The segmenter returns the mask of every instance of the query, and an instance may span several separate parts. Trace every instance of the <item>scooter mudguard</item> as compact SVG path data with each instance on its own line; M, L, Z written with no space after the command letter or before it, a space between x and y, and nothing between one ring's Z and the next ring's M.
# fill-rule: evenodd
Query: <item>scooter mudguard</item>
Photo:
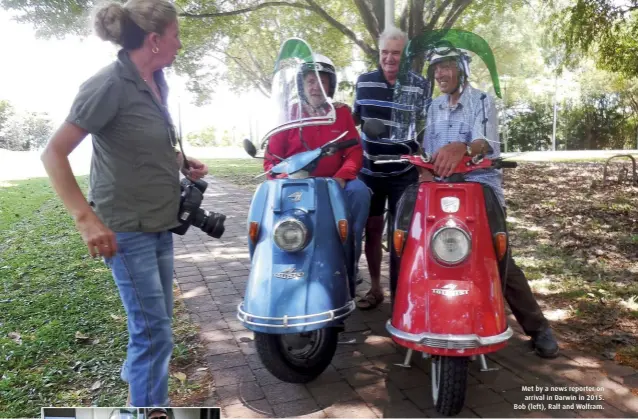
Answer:
M504 345L511 332L508 328L497 262L481 186L473 183L451 184L421 183L402 256L393 316L388 328L396 341L407 347L440 355L469 355L490 352ZM471 246L469 257L457 265L446 265L436 260L430 248L434 234L443 226L457 226L469 235Z
M339 232L344 226L350 236L347 225L348 211L345 202L345 195L336 181L328 178L307 178L303 179L277 179L264 182L255 193L249 212L248 225L257 223L257 231L254 244L249 236L249 248L251 259L251 269L244 300L238 307L238 318L249 330L271 334L300 333L337 325L354 310L354 303L350 294L350 284L353 267L349 266L351 237L346 237L344 241ZM274 239L274 232L279 222L292 217L304 224L307 230L306 246L299 251L289 252L279 248Z

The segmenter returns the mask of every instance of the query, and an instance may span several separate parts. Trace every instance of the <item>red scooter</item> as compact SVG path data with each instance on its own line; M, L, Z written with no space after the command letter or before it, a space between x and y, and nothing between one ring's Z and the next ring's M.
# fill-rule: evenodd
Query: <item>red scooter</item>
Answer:
M504 348L513 332L507 323L503 294L509 248L505 217L496 197L490 189L478 183L464 181L463 175L475 170L490 168L515 168L517 163L479 157L464 157L451 177L437 181L419 183L409 187L397 205L393 231L393 246L400 259L400 267L391 320L385 325L395 342L408 348L403 366L408 368L414 350L422 352L424 358L431 358L432 396L437 412L445 416L456 416L464 406L470 360L480 359L482 370L488 370L484 355ZM414 165L435 172L430 155L420 153L416 155L403 155L400 160L386 160L385 162L407 161ZM363 130L375 132L373 128L366 126Z

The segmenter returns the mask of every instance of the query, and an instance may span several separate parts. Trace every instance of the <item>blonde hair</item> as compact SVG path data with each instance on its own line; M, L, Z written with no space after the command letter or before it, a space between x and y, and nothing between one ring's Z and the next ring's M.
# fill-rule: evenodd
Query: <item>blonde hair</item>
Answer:
M167 26L177 19L177 11L174 5L167 0L129 0L125 3L110 2L97 7L94 15L93 22L96 33L103 40L112 42L127 49L138 49L142 44L146 33L154 33L163 34Z

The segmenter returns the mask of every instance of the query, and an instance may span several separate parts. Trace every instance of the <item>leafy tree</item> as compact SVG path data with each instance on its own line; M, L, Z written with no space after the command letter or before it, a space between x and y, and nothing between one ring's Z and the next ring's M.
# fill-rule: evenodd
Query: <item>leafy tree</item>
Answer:
M250 0L200 0L196 1L176 0L182 16L182 35L185 47L175 67L178 72L189 76L189 89L197 95L197 101L202 104L214 91L214 85L227 82L233 89L242 90L255 88L267 95L270 91L270 79L278 47L286 37L297 36L308 40L314 49L330 55L341 68L353 59L352 47L356 47L356 57L371 65L377 61L378 54L376 40L384 28L385 14L384 0L324 0L272 0L259 2ZM440 27L451 27L469 10L476 19L489 20L495 11L523 1L489 0L397 0L396 4L399 11L395 24L408 32L411 37L425 30ZM19 12L17 20L34 24L40 37L62 37L68 34L85 36L88 32L87 17L94 4L94 0L0 0L1 7ZM419 71L423 62L416 62Z
M638 76L638 40L635 35L638 31L638 0L619 1L615 0L577 0L574 4L563 8L554 15L555 28L553 39L554 45L564 45L565 56L562 58L565 65L572 66L578 65L578 56L590 53L596 54L598 67L612 71L620 72L628 76Z
M36 150L41 148L45 145L52 134L53 128L51 121L46 114L40 114L33 112L28 113L22 116L12 112L4 122L0 124L0 148L17 151L23 151ZM0 119L2 119L2 112L0 107Z
M190 133L185 137L188 143L193 146L200 147L204 147L213 146L217 144L216 135L216 129L213 125L195 133Z
M553 112L552 107L544 103L536 102L532 102L528 109L519 111L507 124L508 136L508 151L540 151L550 149L553 129Z

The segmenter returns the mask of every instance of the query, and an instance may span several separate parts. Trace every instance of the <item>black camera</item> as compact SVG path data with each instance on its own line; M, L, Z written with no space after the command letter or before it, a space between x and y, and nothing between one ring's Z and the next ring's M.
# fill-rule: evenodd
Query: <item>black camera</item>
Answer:
M183 224L169 231L179 235L184 235L192 224L197 227L210 236L219 239L225 231L224 222L226 218L224 214L206 211L200 208L203 198L203 194L208 186L207 182L200 180L192 181L184 177L180 183L181 192L180 205L178 216L178 220Z

